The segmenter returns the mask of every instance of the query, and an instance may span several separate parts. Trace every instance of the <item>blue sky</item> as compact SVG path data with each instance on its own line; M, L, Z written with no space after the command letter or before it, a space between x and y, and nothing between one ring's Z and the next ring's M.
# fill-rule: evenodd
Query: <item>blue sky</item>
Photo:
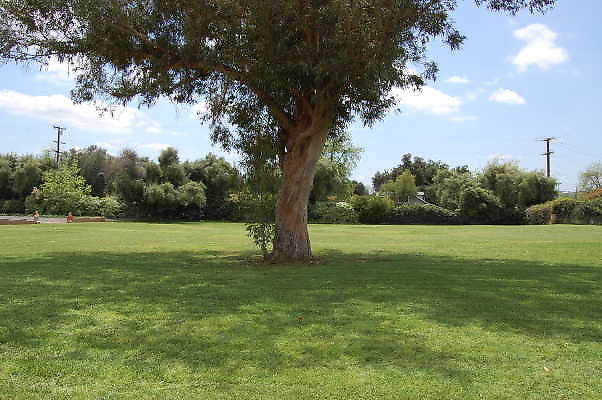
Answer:
M545 169L545 143L536 140L550 135L559 139L553 144L552 173L561 183L561 190L574 190L580 172L591 163L602 160L602 129L599 119L602 109L602 27L599 23L602 7L601 0L583 0L572 2L559 0L557 7L546 15L531 15L525 12L515 17L476 8L466 0L454 15L458 28L468 37L461 51L452 51L434 42L429 53L440 65L439 78L420 93L397 92L399 112L393 112L370 129L356 123L351 129L354 142L365 150L353 177L367 183L376 171L395 167L405 152L454 165L467 164L476 171L495 157L515 160L526 169ZM208 130L196 120L194 108L161 103L150 109L138 109L135 104L111 116L99 117L92 105L74 106L68 99L71 82L65 66L52 64L44 71L33 65L27 67L10 65L0 66L0 152L37 153L50 147L53 136L52 124L60 124L68 129L65 139L68 147L82 147L98 143L114 153L125 147L133 148L143 155L156 158L161 148L170 145L178 148L183 159L199 158L211 151L233 161L237 159L236 154L226 154L210 144Z

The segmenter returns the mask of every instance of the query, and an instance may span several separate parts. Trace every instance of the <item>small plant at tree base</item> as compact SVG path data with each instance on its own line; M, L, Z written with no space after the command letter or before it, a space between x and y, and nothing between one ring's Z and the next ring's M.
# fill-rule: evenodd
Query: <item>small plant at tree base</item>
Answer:
M271 257L271 248L274 240L276 231L274 223L256 222L254 223L248 223L246 228L248 235L258 248L261 250L264 260L269 260Z

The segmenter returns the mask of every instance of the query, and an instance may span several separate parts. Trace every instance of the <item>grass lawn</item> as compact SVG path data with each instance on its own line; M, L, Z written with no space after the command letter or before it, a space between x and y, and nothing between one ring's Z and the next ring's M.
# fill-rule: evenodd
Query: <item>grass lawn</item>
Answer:
M99 224L0 226L0 399L508 399L602 399L602 226L434 227L420 226L311 226L314 249L321 261L312 265L268 266L260 264L241 224L204 223L176 224L111 223Z

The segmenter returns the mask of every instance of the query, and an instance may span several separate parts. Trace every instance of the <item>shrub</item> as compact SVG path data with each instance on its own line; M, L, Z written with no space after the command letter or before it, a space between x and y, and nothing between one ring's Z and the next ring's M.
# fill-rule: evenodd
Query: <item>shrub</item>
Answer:
M600 188L588 193L585 193L583 197L587 200L592 200L602 198L602 188Z
M571 222L575 223L586 224L602 224L602 199L594 199L596 200L585 201L581 201L577 202L571 216Z
M529 207L526 212L526 219L528 224L533 225L545 225L550 223L551 216L552 212L552 205L549 201L548 203L540 204Z
M25 204L23 200L18 200L12 199L14 200L10 200L0 201L0 213L7 214L21 214L25 212Z
M367 224L379 224L384 222L393 207L393 202L387 199L375 196L353 196L351 202L354 209L357 214L359 222Z
M570 198L560 198L550 202L552 209L552 213L557 215L556 223L570 223L572 216L574 210L577 204L577 200Z
M314 206L310 208L309 217L310 222L330 224L353 224L358 222L358 216L351 204L344 202L317 202Z
M119 201L116 197L107 196L103 198L99 199L99 215L109 218L118 218L123 214L124 210L124 204Z
M440 224L444 225L459 224L459 218L456 212L440 207L434 205L420 204L404 204L396 207L392 209L387 218L386 222L392 224Z
M502 207L500 200L489 190L478 187L467 187L462 193L460 199L460 206L459 211L461 216L466 223L487 224L499 223L501 217Z

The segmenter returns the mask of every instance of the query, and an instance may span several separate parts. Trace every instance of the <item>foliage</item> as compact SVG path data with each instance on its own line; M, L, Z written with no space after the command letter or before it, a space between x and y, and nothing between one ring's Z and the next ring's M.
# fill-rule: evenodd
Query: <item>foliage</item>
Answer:
M81 213L91 199L91 187L86 183L85 178L79 175L79 167L75 164L63 164L63 166L59 169L46 172L43 177L43 182L39 189L39 198L41 211L45 213L59 215L65 215L70 212L77 213Z
M477 224L494 224L499 222L502 210L502 204L495 194L489 190L473 186L465 188L461 194L459 208L459 214L466 223Z
M568 223L571 219L576 206L577 206L577 200L570 198L560 198L555 200L548 203L552 208L552 214L554 214L558 217L556 223Z
M152 184L157 184L162 182L163 172L159 164L153 162L149 162L144 165L145 173L144 178L145 182Z
M356 181L351 181L351 182L353 189L353 195L363 196L369 194L369 192L364 183Z
M390 181L380 186L380 192L387 195L393 200L395 204L408 201L412 198L416 196L417 190L415 182L415 177L411 174L409 170L405 170L402 174L398 176L394 181Z
M275 238L276 230L274 224L270 223L265 223L256 222L252 223L247 223L246 228L248 235L258 248L261 250L264 260L268 260L270 257L270 248Z
M356 212L360 223L373 224L379 224L384 222L392 209L394 205L392 201L388 199L376 196L352 196L351 203Z
M25 212L25 207L24 202L16 199L8 200L0 200L0 213L5 214L21 214Z
M402 225L407 224L449 225L460 224L460 218L456 212L440 207L434 205L424 204L402 204L392 209L387 217L386 222L390 224L398 224Z
M433 184L435 176L441 171L449 171L449 166L441 161L430 160L426 161L422 158L408 153L403 155L400 164L390 171L377 172L373 178L373 186L376 191L383 191L380 186L389 182L394 181L408 170L411 175L415 177L415 185L423 191L429 186Z
M602 190L602 163L594 163L589 166L580 174L580 178L579 185L581 191L588 192L592 192L598 190Z
M551 203L546 203L529 207L526 211L526 217L528 224L533 225L546 225L550 223L552 212L552 207Z
M185 162L183 165L188 176L192 181L201 182L205 185L206 189L207 202L203 210L205 218L212 220L220 220L233 218L233 209L231 205L228 201L230 195L242 187L242 180L239 171L229 163L222 157L209 153L205 158L191 162Z
M14 192L17 198L23 199L32 193L33 188L39 186L42 180L42 171L34 161L28 161L14 171Z
M186 183L187 179L183 165L177 164L171 164L166 166L160 167L163 172L163 183L170 183L177 187L184 185Z
M177 165L180 163L178 150L172 147L168 147L163 149L160 154L158 158L159 163L160 167L164 170L173 165Z
M592 200L586 201L581 201L577 202L574 209L572 213L573 222L581 224L602 224L602 199L596 199Z
M346 176L341 175L340 168L337 164L327 159L323 158L318 161L314 177L312 190L310 196L310 203L327 201L330 197L334 197L337 199L348 199L351 195L352 187L351 183Z
M358 222L358 217L351 203L327 201L325 202L318 202L309 209L309 221L315 223L338 224L353 224Z
M322 154L322 159L328 160L335 168L338 176L347 178L356 167L361 157L361 155L364 149L353 145L352 139L348 131L344 131L337 136L331 136L327 138Z
M175 218L177 214L176 211L179 205L178 198L178 194L172 183L165 183L163 184L153 184L144 186L144 194L142 210L145 212L145 216L154 216L159 218L170 219Z
M600 188L588 193L586 193L582 196L587 200L592 200L602 198L602 188Z
M459 210L461 205L461 200L463 192L468 188L477 186L477 180L470 172L458 171L452 171L440 170L434 178L435 193L438 200L438 205L451 210Z

